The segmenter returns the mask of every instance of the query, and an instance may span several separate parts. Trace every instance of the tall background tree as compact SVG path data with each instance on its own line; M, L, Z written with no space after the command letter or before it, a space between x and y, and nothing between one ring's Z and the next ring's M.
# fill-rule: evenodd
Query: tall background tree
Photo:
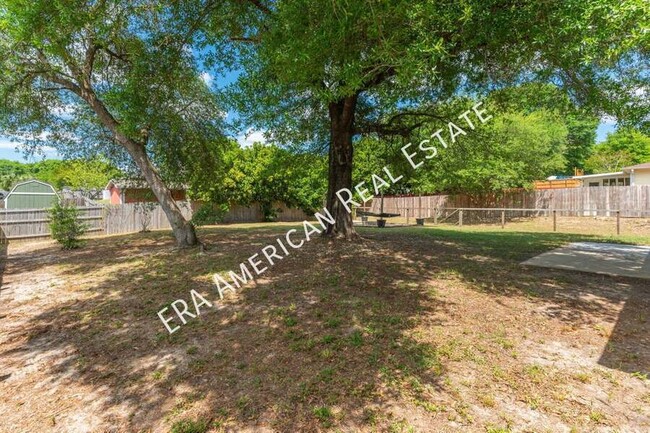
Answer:
M537 83L532 83L509 87L493 92L489 97L497 112L497 116L501 113L518 112L525 114L542 111L556 115L557 121L563 124L567 131L566 144L564 149L565 167L545 175L558 174L574 175L576 169L583 170L587 159L591 154L596 141L597 129L600 119L589 109L585 109L572 99L555 84Z
M485 101L495 119L448 148L416 170L407 163L400 150L404 140L364 138L355 143L356 152L354 178L355 184L369 178L371 174L379 172L384 165L389 165L404 176L403 180L387 189L386 193L462 193L475 196L499 194L505 190L531 186L534 180L542 179L552 174L562 173L566 165L570 122L559 111L547 109L524 98L518 99L516 104L506 103L502 94L495 94ZM414 133L412 138L416 143L430 137L431 133L446 126L443 121L433 121ZM460 107L471 105L471 101L456 100L437 108L443 118L457 114ZM527 106L535 109L523 109Z
M192 48L200 21L212 6L213 2L176 2L169 4L160 2L111 0L101 1L82 0L50 1L3 0L0 5L0 126L3 134L22 141L32 149L47 143L67 156L87 156L100 153L122 164L134 164L148 183L169 219L178 247L186 247L198 243L194 227L185 220L164 181L159 168L168 167L170 173L180 173L188 163L194 163L192 169L198 170L218 153L213 150L221 140L220 127L221 114L210 91L200 78Z
M566 162L564 155L566 149L567 129L563 123L552 114L542 111L527 114L513 112L501 114L487 127L470 136L457 146L451 147L444 152L427 167L415 173L414 183L420 191L443 191L449 193L464 193L472 195L479 195L487 193L497 194L509 189L529 186L535 179L543 179L550 173L563 172Z
M122 173L117 168L101 158L96 158L89 160L47 160L31 163L23 163L6 160L0 160L0 189L8 190L16 183L22 180L33 178L50 184L59 190L66 187L76 190L94 190L103 189L111 178L121 177Z
M322 208L326 183L325 179L326 175L324 158L320 155L302 152L296 152L270 144L255 143L251 146L242 148L236 142L232 141L224 157L223 177L215 178L208 172L203 172L195 177L190 185L193 196L202 201L221 208L226 207L231 204L248 205L259 204L266 220L272 220L276 217L277 204L281 202L288 206L301 209L307 213L312 213Z
M542 2L531 0L515 2L505 0L435 1L431 0L343 1L314 2L309 0L275 1L235 1L215 15L209 30L217 43L233 42L242 63L243 73L232 98L246 123L265 131L280 143L297 143L328 150L329 158L327 205L337 221L328 228L328 233L350 239L355 236L350 214L334 199L336 190L352 187L354 143L361 136L385 137L390 136L410 137L413 132L439 117L438 105L457 95L486 93L493 89L528 81L555 82L567 90L572 99L637 123L647 121L647 99L632 90L647 83L648 50L644 43L650 6L643 0L577 0ZM230 25L223 26L224 16Z
M594 173L616 172L627 166L650 162L650 137L636 130L628 128L621 128L615 132L608 134L606 140L595 147L593 154L586 160L586 166L588 171Z

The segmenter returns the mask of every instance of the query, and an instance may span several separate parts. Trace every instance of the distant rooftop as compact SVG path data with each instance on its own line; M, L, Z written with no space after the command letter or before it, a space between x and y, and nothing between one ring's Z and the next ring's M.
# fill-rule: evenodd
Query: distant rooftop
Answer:
M126 189L148 189L150 188L147 182L143 179L111 179L106 186L105 189L109 189L113 185L121 190ZM188 188L187 185L180 184L166 183L169 188L179 190L183 190Z
M573 179L588 179L593 178L608 177L625 175L626 174L623 170L619 172L601 173L597 174L574 176Z
M623 170L627 172L633 170L646 169L650 169L650 162L645 162L647 163L644 163L632 166L624 167Z
M650 162L640 164L621 168L623 170L618 172L602 173L588 175L574 176L573 179L584 179L604 177L608 177L625 175L629 175L632 170L650 169Z

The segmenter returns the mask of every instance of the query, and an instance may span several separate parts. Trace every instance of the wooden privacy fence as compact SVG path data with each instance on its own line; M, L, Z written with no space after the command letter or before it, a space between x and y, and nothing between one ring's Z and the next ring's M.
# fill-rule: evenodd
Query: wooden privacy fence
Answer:
M230 223L260 222L263 221L264 216L260 204L255 204L248 206L234 204L230 206L228 213L224 214L223 223ZM273 221L284 222L296 222L305 220L311 218L304 211L294 208L290 208L283 203L276 203L272 206L276 211L276 216Z
M389 213L397 213L414 218L433 218L437 211L444 208L491 208L548 210L561 209L566 216L612 216L619 210L622 217L642 217L650 215L650 185L636 186L587 187L525 191L521 190L508 192L501 195L471 196L462 194L450 195L404 196L384 196L383 211ZM370 208L372 212L380 212L380 198L373 198Z
M137 232L146 229L165 229L171 227L166 216L159 205L148 206L142 206L138 204L128 204L116 206L100 206L78 207L79 213L79 220L86 224L88 233L95 234L116 234ZM16 240L45 237L50 237L48 209L27 209L25 210L0 210L0 241L5 242L12 240ZM191 206L184 202L178 202L184 217L191 218L192 212Z
M130 203L132 204L78 207L80 214L80 220L86 224L90 233L108 235L139 232L144 230L167 229L172 228L160 205L153 203ZM13 240L50 237L48 209L38 209L11 210L0 209L0 242L4 243ZM255 204L251 206L243 206L233 205L224 218L224 222L228 223L245 222L262 222L263 216L259 205ZM276 208L279 212L276 221L292 222L308 219L308 215L301 210L290 208L283 204L278 204ZM185 219L191 219L194 211L199 205L198 203L182 202L177 202Z
M161 206L153 203L130 203L132 204L114 205L106 206L104 212L104 234L111 235L115 234L130 233L148 230L161 229L170 229L171 226ZM187 219L191 219L192 215L192 205L188 202L177 202L183 216Z
M87 232L94 234L104 234L108 235L138 232L143 230L164 229L172 228L160 205L153 203L149 204L135 203L132 204L83 207L77 207L80 214L79 220L87 225ZM48 209L29 209L27 210L0 210L0 240L4 242L15 240L45 237L50 237ZM184 216L189 219L192 215L192 208L189 202L177 202Z
M555 180L535 181L534 184L534 188L537 190L551 189L555 189L574 188L581 187L582 183L579 179L553 179Z
M0 211L0 241L4 243L12 239L25 239L50 236L48 209L30 209L10 210L4 209ZM80 220L86 224L89 232L100 232L104 231L103 218L104 207L98 206L94 207L84 207L78 208L80 211Z

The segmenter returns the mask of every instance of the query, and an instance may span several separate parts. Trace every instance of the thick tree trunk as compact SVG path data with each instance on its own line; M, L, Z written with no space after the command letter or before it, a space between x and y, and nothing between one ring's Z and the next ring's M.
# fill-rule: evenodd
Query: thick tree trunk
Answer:
M327 225L326 235L351 240L358 237L352 222L352 214L345 208L336 195L340 189L345 188L352 191L352 171L353 151L354 117L357 100L357 94L329 104L330 132L329 163L328 177L327 208L335 220L334 224Z
M166 187L159 174L149 159L143 146L137 146L133 150L127 149L133 158L153 192L166 215L170 223L178 248L187 248L199 244L194 227L191 222L187 221L173 198L170 190Z
M115 138L129 153L140 170L169 220L178 248L184 248L191 247L199 244L194 227L191 223L184 218L180 209L173 198L171 192L164 183L160 175L151 162L146 152L145 144L136 141L120 132L118 123L101 101L97 99L95 94L88 87L78 90L78 94L87 101L98 116L103 125L111 131Z

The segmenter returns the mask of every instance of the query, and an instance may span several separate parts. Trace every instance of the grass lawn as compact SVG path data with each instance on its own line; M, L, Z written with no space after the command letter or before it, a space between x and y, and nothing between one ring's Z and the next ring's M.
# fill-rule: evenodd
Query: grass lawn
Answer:
M64 253L52 242L12 244L7 250L0 297L0 432L152 431L157 432L306 432L317 431L368 432L649 431L650 425L650 284L643 280L519 266L520 261L571 241L612 241L603 236L502 230L496 227L360 229L365 241L351 244L315 239L285 258L237 295L220 301L210 279L213 272L227 272L285 232L290 224L258 225L206 228L200 234L211 246L207 251L175 251L168 232L90 239L85 249ZM170 336L155 314L178 297L186 299L191 288L209 297L215 307ZM616 240L650 244L650 236L635 234Z

